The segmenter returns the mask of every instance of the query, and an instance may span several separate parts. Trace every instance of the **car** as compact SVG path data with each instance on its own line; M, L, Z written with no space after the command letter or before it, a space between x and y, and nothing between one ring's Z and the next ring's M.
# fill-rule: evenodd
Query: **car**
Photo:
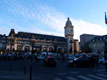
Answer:
M74 67L74 60L68 60L68 67Z
M77 53L73 55L77 58L78 58L84 55L82 54L84 53Z
M75 60L73 59L77 58L72 55L68 55L67 60Z
M93 63L92 65L91 57L83 56L78 58L77 58L73 60L70 60L68 63L68 67L92 67Z
M104 57L99 57L98 60L99 65L100 64L104 64L105 62L105 61Z
M48 57L44 59L43 64L43 65L48 66L56 66L56 62L55 58L48 56Z
M47 55L47 52L41 52L41 55Z
M46 57L42 56L44 55L41 55L37 56L38 59L42 60Z
M42 63L44 61L45 57L44 55L41 55L37 56L37 62L41 62ZM36 58L36 57L35 56L35 58Z

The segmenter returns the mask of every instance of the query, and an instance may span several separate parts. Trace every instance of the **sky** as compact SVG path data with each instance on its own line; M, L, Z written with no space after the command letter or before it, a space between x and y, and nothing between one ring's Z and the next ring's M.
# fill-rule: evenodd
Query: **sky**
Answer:
M10 29L15 29L15 31L16 33L20 31L27 32L43 34L53 35L60 36L64 36L64 27L68 17L69 17L74 27L74 39L80 39L80 35L83 34L89 34L102 35L106 35L107 33L107 26L105 23L105 12L107 12L107 0L0 0L0 34L4 34L8 35L10 31Z

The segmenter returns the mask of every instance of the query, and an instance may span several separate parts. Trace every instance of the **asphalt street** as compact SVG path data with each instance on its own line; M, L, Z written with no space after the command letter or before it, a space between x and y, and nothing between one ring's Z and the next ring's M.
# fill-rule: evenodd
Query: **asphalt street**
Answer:
M33 60L32 67L32 80L107 80L107 72L106 74L104 65L100 65L99 67L95 68L77 68L79 67L71 68L70 66L70 69L67 65L67 62L65 62L57 61L57 66L55 67L49 67L43 66L42 62L38 63L37 63L34 61ZM0 61L0 80L29 80L30 63L30 61L29 60L25 61L21 60L23 61Z

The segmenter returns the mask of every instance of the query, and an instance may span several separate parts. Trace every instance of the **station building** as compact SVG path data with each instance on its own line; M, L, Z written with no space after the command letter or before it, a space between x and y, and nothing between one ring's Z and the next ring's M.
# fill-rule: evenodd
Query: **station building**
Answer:
M3 50L6 50L7 40L7 36L5 35L0 34L0 52L1 54L5 51Z
M74 54L74 52L78 52L79 51L79 47L78 40L76 40L73 38L74 34L74 25L73 27L72 23L69 18L68 18L66 22L64 27L65 37L50 35L42 34L34 33L24 32L20 32L16 33L14 29L11 29L11 30L8 36L7 35L7 39L6 50L23 51L32 51L32 49L33 47L35 51L42 51L57 52L67 53L68 52Z

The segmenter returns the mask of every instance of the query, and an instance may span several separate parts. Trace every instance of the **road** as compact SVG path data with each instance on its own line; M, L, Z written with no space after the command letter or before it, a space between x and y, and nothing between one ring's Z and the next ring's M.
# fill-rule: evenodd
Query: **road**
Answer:
M55 67L47 67L42 65L44 64L40 63L36 63L34 60L32 66L32 80L107 80L107 73L105 71L105 67L103 65L98 67L99 68L76 68L78 67L74 68L68 68L67 63L68 62L65 62L57 61L57 66ZM30 61L29 60L25 61L21 60L23 61L0 61L0 80L29 80L30 63ZM25 64L25 69L24 67ZM11 69L10 67L11 65Z

